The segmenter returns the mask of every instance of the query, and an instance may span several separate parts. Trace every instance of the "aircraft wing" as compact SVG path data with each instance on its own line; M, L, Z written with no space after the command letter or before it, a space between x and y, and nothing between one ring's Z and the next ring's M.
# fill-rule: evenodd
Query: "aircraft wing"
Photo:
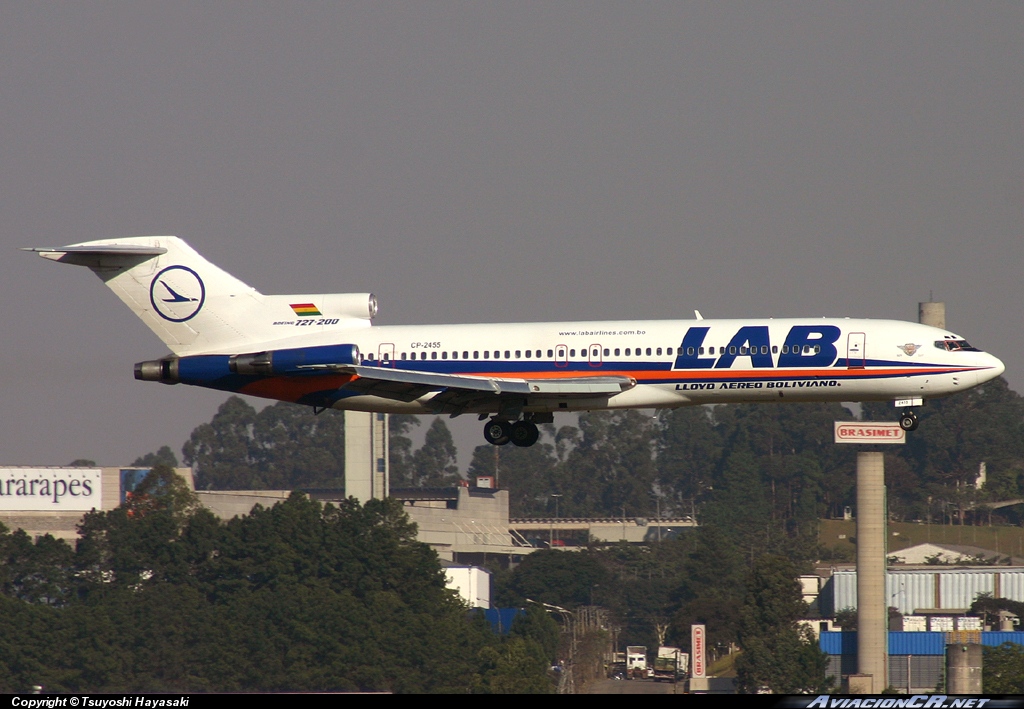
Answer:
M439 392L434 399L440 410L453 413L475 401L490 397L513 396L548 397L559 398L617 394L636 385L636 380L625 376L584 376L539 379L509 378L419 372L381 367L354 365L310 365L304 369L322 369L334 372L354 374L358 377L343 387L347 390L408 402L432 392Z

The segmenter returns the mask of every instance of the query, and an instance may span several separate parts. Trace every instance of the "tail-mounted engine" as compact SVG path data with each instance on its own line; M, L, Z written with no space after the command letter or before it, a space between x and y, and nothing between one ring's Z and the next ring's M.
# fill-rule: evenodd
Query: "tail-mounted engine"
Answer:
M145 381L156 381L167 384L185 383L190 384L203 384L232 375L255 376L278 376L312 374L334 365L351 365L359 363L359 347L352 344L273 350L249 354L227 355L199 355L167 358L135 363L135 379Z

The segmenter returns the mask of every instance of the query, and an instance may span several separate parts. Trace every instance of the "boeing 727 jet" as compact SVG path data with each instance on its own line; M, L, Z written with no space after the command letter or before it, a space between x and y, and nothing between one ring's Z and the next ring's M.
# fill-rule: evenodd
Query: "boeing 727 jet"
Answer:
M370 293L264 295L207 261L177 236L154 236L91 241L58 248L29 248L48 260L90 267L165 344L172 354L134 365L136 380L187 384L307 405L318 411L329 408L388 413L479 415L488 443L530 446L538 440L538 423L551 423L555 413L634 408L661 409L716 403L892 400L901 411L900 426L913 431L919 422L913 409L926 399L964 391L1001 375L1003 362L948 331L910 322L860 319L704 319L682 320L392 326L372 326L378 303Z

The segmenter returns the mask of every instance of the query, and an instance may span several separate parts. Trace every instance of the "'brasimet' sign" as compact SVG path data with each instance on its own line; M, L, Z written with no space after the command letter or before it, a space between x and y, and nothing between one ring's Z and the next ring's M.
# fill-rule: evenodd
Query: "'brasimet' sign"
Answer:
M87 511L101 508L101 469L19 468L0 468L0 511Z
M896 423L872 422L834 422L834 443L904 444L906 440L906 432Z

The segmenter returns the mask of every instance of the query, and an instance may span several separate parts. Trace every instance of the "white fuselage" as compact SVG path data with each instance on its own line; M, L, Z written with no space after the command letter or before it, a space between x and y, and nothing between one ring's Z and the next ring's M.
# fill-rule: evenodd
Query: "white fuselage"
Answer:
M344 342L358 346L363 363L402 370L501 378L549 379L616 374L636 379L636 386L616 394L591 397L526 397L525 411L575 411L608 408L664 408L713 403L788 401L857 401L938 397L962 391L999 376L1005 369L996 357L978 350L941 347L935 343L964 342L950 332L914 323L859 319L765 319L535 323L369 327L341 332L324 332L287 339L288 346L312 346ZM430 413L433 392L408 403L375 396L349 396L338 399L335 408L399 413Z

